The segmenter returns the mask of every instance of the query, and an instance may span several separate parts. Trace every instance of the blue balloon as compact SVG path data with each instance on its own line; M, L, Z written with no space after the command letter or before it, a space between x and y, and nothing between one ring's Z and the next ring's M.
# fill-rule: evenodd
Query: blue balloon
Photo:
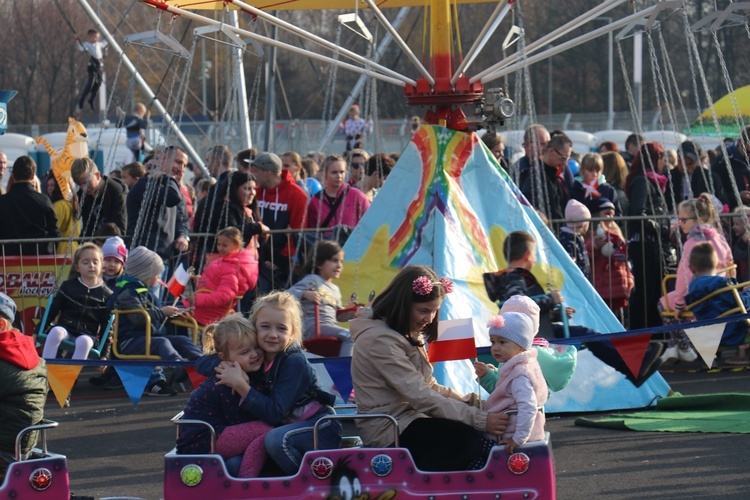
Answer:
M569 159L567 164L571 171L573 176L574 176L578 174L580 169L580 165L579 162L573 159Z
M308 177L306 180L306 184L311 196L313 196L318 193L322 190L322 185L318 180L314 178Z

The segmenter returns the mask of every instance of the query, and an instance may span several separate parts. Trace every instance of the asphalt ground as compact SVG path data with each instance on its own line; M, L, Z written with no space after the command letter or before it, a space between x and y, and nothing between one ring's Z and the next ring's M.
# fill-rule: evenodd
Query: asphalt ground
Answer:
M598 429L573 425L577 414L548 415L547 428L551 434L556 465L558 499L606 498L611 499L696 499L701 498L750 499L750 434L657 433ZM61 409L51 393L46 409L46 417L61 423L48 436L50 450L67 456L73 493L97 498L123 496L158 499L163 497L163 456L174 445L175 429L169 420L182 409L188 397L187 393L165 398L143 397L135 408L123 390L107 391L87 384L88 377L96 373L91 369L85 369L73 391L71 407ZM726 392L750 392L750 370L735 372L664 373L665 378L674 390L686 395ZM608 413L590 414L586 417L606 417Z

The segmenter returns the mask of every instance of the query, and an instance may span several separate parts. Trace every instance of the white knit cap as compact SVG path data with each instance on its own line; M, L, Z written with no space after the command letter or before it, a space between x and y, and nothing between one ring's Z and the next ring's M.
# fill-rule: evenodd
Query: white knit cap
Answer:
M531 298L521 295L514 295L504 302L499 312L501 314L511 312L515 312L525 314L531 319L535 334L539 333L540 315L540 308Z
M490 318L488 323L490 336L500 336L515 343L525 350L530 349L535 335L532 322L528 315L521 313L513 312L509 312Z
M128 251L123 240L118 235L107 239L102 247L103 257L104 259L109 258L113 258L118 260L124 264L127 262L128 255Z

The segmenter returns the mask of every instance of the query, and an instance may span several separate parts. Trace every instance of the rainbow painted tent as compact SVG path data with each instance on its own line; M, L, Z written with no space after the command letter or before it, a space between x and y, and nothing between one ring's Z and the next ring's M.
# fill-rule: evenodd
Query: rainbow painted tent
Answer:
M373 203L345 245L347 264L339 283L344 297L356 291L362 297L371 290L382 291L402 266L413 264L430 265L441 276L454 280L455 291L448 296L441 310L441 320L474 318L483 326L491 315L497 313L497 306L488 299L481 274L505 268L506 263L501 250L505 235L516 230L524 230L534 235L538 242L539 263L533 271L541 283L550 283L562 292L569 304L579 309L572 320L604 333L622 331L621 325L522 195L474 133L457 132L437 126L423 126L413 137ZM596 411L649 406L656 398L667 396L670 388L658 373L637 389L622 375L583 350L579 354L578 366L570 384L564 389L551 395L546 407L549 412ZM477 390L472 365L467 360L436 363L435 375L440 382L465 392ZM476 333L477 346L490 345L485 329Z

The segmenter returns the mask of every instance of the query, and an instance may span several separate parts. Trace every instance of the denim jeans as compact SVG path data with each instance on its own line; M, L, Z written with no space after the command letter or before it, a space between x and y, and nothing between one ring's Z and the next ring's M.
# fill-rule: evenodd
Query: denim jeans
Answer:
M330 409L325 413L320 411L319 415L309 420L283 425L272 430L266 435L265 440L266 451L286 475L293 475L298 471L304 454L313 449L313 426L320 418L327 414L333 414L334 410ZM341 442L341 427L338 421L329 420L319 425L318 436L318 449L334 449L339 447Z

